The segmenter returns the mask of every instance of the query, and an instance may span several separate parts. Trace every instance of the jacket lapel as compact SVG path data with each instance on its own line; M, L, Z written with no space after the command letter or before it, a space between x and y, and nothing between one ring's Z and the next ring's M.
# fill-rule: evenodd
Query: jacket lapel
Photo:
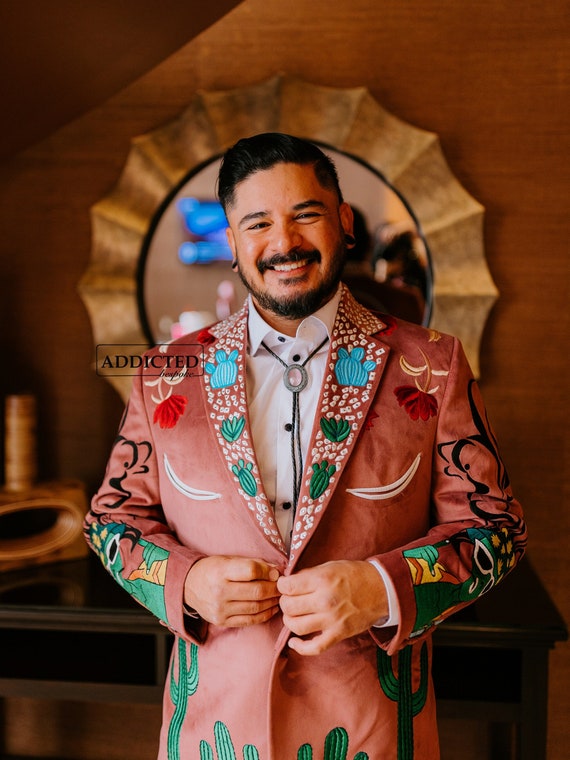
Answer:
M295 563L315 530L337 486L340 476L350 457L366 419L385 367L389 347L374 336L386 329L386 324L355 301L345 286L335 321L319 403L306 460L290 550L290 563ZM205 345L203 387L206 407L210 410L209 421L228 467L228 476L256 525L270 543L286 554L286 549L276 524L273 509L265 493L252 441L246 391L247 302L240 311L209 329L212 340Z
M286 549L275 521L273 509L264 491L259 468L252 441L246 392L247 308L247 302L238 313L211 328L210 333L216 339L205 348L203 383L206 405L210 410L209 420L221 449L228 468L228 477L246 506L251 518L267 540L284 553Z
M341 474L354 450L355 444L364 425L386 364L389 347L373 335L386 329L386 324L357 303L345 286L335 321L328 358L327 372L324 379L306 462L293 531L290 554L290 564L295 563L314 532L338 484Z

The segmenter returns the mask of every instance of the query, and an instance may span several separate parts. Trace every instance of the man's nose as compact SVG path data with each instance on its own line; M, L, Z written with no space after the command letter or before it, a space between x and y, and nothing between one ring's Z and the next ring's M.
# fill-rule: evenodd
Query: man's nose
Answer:
M302 245L303 239L302 235L297 227L293 224L284 222L273 226L272 248L277 252L286 253L292 250L296 250Z

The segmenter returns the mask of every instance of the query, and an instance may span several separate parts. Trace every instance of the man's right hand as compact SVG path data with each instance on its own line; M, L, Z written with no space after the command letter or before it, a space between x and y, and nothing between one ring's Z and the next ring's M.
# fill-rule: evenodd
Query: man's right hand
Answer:
M205 620L218 626L233 627L243 627L267 621L279 610L279 594L277 590L277 581L280 575L277 568L260 559L225 556L210 556L202 559L195 563L186 577L184 589L184 602L193 609Z

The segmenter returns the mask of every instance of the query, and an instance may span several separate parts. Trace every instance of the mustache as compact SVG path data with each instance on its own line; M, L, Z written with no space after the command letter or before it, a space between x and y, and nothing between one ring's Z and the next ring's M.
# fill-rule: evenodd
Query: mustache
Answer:
M316 249L309 251L295 251L284 254L277 253L265 260L257 262L257 268L260 274L263 274L266 270L274 267L280 265L295 263L299 261L316 262L321 262L321 253Z

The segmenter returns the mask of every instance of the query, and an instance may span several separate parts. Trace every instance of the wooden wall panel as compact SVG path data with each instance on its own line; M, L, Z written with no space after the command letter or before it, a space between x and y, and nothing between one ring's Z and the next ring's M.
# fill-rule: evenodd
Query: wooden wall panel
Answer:
M568 303L568 58L567 4L562 0L541 4L517 0L390 2L386 0L296 0L286 3L246 0L217 24L106 103L0 167L0 313L2 319L0 393L32 387L41 399L41 470L44 477L80 476L92 490L99 483L122 408L117 395L91 371L93 352L89 322L75 288L88 263L90 244L89 207L111 190L126 157L130 139L175 118L198 89L229 89L263 80L281 70L335 88L365 85L384 107L412 124L438 133L449 164L461 183L486 209L485 234L488 263L501 295L488 323L482 347L482 388L516 492L525 505L530 531L529 555L563 614L570 618L568 562ZM568 724L569 647L560 645L551 657L549 759L562 760L570 739ZM60 747L58 755L73 757L73 747ZM94 743L100 736L100 726L92 730Z

